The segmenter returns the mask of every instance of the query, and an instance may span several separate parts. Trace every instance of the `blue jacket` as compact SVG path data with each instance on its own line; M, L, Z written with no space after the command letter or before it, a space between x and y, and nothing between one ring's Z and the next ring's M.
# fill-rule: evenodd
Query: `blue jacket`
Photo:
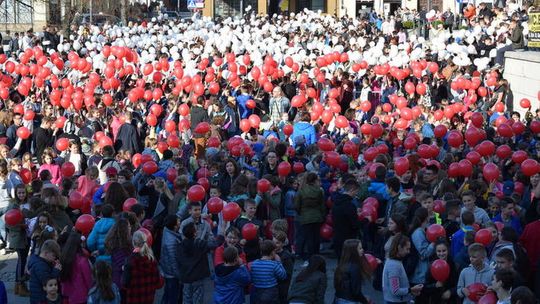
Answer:
M519 218L517 217L512 216L510 220L505 222L506 221L503 221L500 213L499 213L491 220L494 222L499 222L503 223L505 227L511 227L515 230L518 235L521 235L522 231L521 223Z
M252 113L252 110L247 108L246 103L249 100L254 98L250 95L246 94L241 94L236 97L236 99L237 103L240 114L240 119L244 119L249 117Z
M461 248L465 246L464 241L465 233L469 231L474 231L473 227L469 226L465 226L460 229L455 233L452 235L451 240L451 251L450 255L454 257L460 252Z
M250 282L250 275L245 265L239 266L225 266L223 263L215 267L214 281L215 285L213 298L215 303L241 304L245 303L244 289Z
M386 188L386 184L384 182L372 181L371 182L368 188L368 191L370 195L375 195L377 199L383 199L386 201L392 200Z
M297 212L294 206L294 198L297 192L297 191L290 189L285 195L285 216L294 217L298 216L297 215Z
M60 271L47 261L44 259L36 255L31 255L29 259L28 265L28 269L30 273L29 290L30 288L30 303L35 304L46 301L46 293L43 288L44 281L50 278L58 278Z
M181 236L180 234L165 227L163 230L163 234L161 246L160 268L162 273L165 278L180 278L180 269L179 250L181 242Z
M116 221L112 218L102 218L98 221L97 221L89 236L87 241L87 245L88 249L92 252L98 250L100 255L97 258L97 260L101 260L110 261L110 255L106 254L105 245L105 239L107 234Z
M418 264L417 264L413 275L410 281L414 284L425 284L425 276L430 264L429 259L434 252L434 245L427 240L425 232L423 228L419 227L413 232L412 237L412 242L418 252L419 256Z
M293 128L293 135L292 133L291 137L293 140L295 148L298 144L299 145L298 141L299 141L298 137L303 136L305 140L305 145L309 145L317 143L316 142L316 132L314 126L308 122L304 122L302 121L296 123Z

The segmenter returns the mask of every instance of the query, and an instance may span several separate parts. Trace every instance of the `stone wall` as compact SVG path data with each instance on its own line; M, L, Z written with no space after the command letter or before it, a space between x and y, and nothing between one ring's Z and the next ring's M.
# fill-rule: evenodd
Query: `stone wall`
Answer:
M540 89L540 52L524 51L520 52L505 52L504 78L508 80L512 91L513 106L513 110L521 113L522 118L526 111L519 106L519 103L522 98L528 98L531 102L533 112L540 107L539 95Z

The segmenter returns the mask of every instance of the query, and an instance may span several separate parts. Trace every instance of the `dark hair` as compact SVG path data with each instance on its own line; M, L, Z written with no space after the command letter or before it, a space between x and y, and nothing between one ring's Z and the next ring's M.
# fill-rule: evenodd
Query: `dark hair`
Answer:
M461 219L463 224L469 226L473 224L475 219L474 215L471 211L465 210L461 215Z
M102 153L104 157L113 157L114 155L114 148L112 146L108 145L102 148Z
M399 193L401 186L400 180L396 177L394 176L386 179L386 186L394 192Z
M105 203L107 204L102 205L101 209L101 213L103 217L107 218L111 218L112 217L114 213L114 209L112 205Z
M261 255L264 256L269 256L276 248L275 244L270 240L265 240L261 242L260 247Z
M94 278L97 290L98 290L101 297L104 301L111 301L115 299L115 295L112 286L112 268L107 262L103 261L96 261L94 268Z
M359 189L360 187L359 182L354 179L349 179L344 183L343 187L346 192L355 191Z
M448 253L447 260L451 261L452 259L450 256L450 245L446 239L440 238L435 242L434 247L435 248L440 245L443 245L447 247ZM436 251L435 249L433 255L436 257ZM436 259L438 258L434 258Z
M473 196L471 197L476 198L476 194L471 190L467 190L463 192L461 196L463 198L465 196Z
M143 206L140 204L136 204L132 206L131 207L130 211L132 212L138 217L144 214L145 211L144 206Z
M312 185L317 181L318 177L318 175L316 173L310 172L306 174L305 180L306 184L311 185Z
M123 204L129 197L127 193L120 183L116 182L111 182L109 185L105 195L104 202L105 204L109 204L113 206L114 207L114 211L118 213L122 212Z
M391 216L391 220L396 224L397 229L398 230L393 233L406 233L407 231L407 218L403 215L396 213L395 213Z
M225 235L226 236L231 233L233 233L235 236L240 237L241 237L241 235L239 229L233 226L231 226L226 230Z
M67 240L62 249L60 259L62 269L60 273L60 277L63 281L71 279L72 275L74 271L78 271L78 269L73 269L77 266L74 265L77 254L81 252L81 235L79 232L72 230L69 234Z
M357 239L349 239L344 242L340 259L334 275L334 286L337 290L342 284L345 279L345 276L351 267L351 265L356 265L356 267L359 271L359 275L365 279L369 279L371 275L370 276L369 266L365 257L366 256L360 256L358 252L358 246L361 242Z
M52 178L52 176L49 170L45 169L43 170L39 173L39 177L41 181L51 180Z
M515 277L515 273L513 270L507 269L497 269L495 273L495 279L502 282L502 287L506 290L510 290L512 287L514 283Z
M430 164L425 167L425 170L429 170L433 171L434 174L437 175L439 171L439 169L436 165Z
M202 206L201 202L191 202L191 204L190 202L188 206L189 208L190 211L191 209L197 207L202 208Z
M319 271L326 274L326 262L323 256L319 255L313 255L309 258L308 262L308 266L301 270L301 271L297 276L295 280L295 282L301 282L309 278L311 274L315 273L315 272Z
M466 233L465 231L464 242L467 242L465 243L470 244L474 243L475 237L475 232L473 231L467 231Z
M500 208L504 208L508 205L510 204L515 205L515 203L512 199L508 198L505 198L499 201L499 206Z
M511 296L511 304L535 304L538 302L537 301L533 293L528 287L524 286L520 286L518 287L512 291Z
M170 214L166 216L164 220L164 225L167 229L172 230L173 230L178 223L178 218L176 215Z
M427 209L423 207L419 207L421 208L416 209L410 226L410 234L411 234L425 222L429 215Z
M377 181L384 181L384 180L386 176L387 171L385 166L382 166L380 165L376 167L375 172L375 176Z
M410 243L410 238L403 234L397 234L393 239L390 247L389 254L389 258L394 259L400 260L404 258L399 256L399 248L402 247L406 246L406 244Z
M193 222L189 222L189 223L185 225L182 229L182 233L186 239L193 239L195 238L196 230L195 223Z
M129 223L128 219L124 218L118 218L114 224L108 232L105 238L105 247L108 253L112 253L116 250L125 249L131 249L132 247L131 232L129 228Z
M237 248L233 246L231 246L226 248L225 247L223 254L223 258L225 263L235 263L237 260L239 256L239 254Z
M510 249L508 248L504 248L497 252L496 257L502 258L509 261L513 263L515 260L514 252Z
M515 243L518 241L519 237L516 231L511 227L503 227L500 234L502 240L512 242L510 243Z

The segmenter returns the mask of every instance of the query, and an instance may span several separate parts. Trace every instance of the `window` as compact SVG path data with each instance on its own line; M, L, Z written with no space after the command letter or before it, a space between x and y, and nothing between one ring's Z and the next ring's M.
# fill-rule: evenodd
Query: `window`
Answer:
M32 4L32 0L4 0L0 7L0 23L11 23L18 24L31 23L33 22L32 17L33 11Z

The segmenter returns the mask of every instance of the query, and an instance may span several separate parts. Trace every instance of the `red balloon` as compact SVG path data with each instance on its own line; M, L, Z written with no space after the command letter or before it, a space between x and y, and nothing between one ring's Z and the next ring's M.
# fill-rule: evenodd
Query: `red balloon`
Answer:
M73 163L69 162L65 162L61 167L61 173L63 177L72 177L75 172L75 167Z
M379 264L379 263L377 260L377 258L370 254L366 254L368 253L364 254L364 255L370 268L370 269L372 272L376 270Z
M151 161L144 162L143 166L142 167L143 172L148 175L151 175L157 172L158 170L158 166L155 161L151 160Z
M435 200L433 204L433 210L437 213L441 214L445 212L446 208L445 207L445 202L442 200Z
M512 124L512 129L514 134L519 135L523 133L525 131L526 127L522 122L518 121L517 121Z
M251 240L255 240L257 237L258 230L255 224L251 223L246 223L242 228L242 235L243 239L250 241Z
M242 131L242 132L246 133L251 129L251 125L249 120L247 119L241 119L240 122L239 126Z
M295 162L293 165L293 171L296 173L294 174L299 174L305 171L304 164L301 162Z
M460 167L458 163L454 162L455 163L451 163L448 168L448 176L452 178L453 178L457 177L461 175L460 168Z
M525 151L519 150L517 151L515 151L512 155L512 161L517 164L520 164L525 161L528 157L527 153Z
M284 177L290 174L292 168L291 167L290 163L285 161L282 161L278 166L277 170L280 177Z
M28 139L30 135L30 133L29 129L23 126L22 126L18 128L16 132L17 137L19 137L24 140L24 139Z
M80 192L74 191L70 194L69 199L69 207L72 209L81 209L83 206L83 197Z
M167 180L171 183L175 183L174 182L177 177L177 170L174 168L168 168L166 172L166 176Z
M124 201L122 209L125 212L130 212L132 207L138 203L136 199L134 198L129 198Z
M157 125L157 116L156 118L155 114L151 113L146 117L146 120L147 124L153 127Z
M495 293L493 292L488 292L480 298L477 303L480 304L496 304L498 300L498 299Z
M241 209L237 203L233 202L229 202L224 206L222 211L223 217L224 220L229 222L235 220L241 213Z
M426 230L426 237L429 241L433 243L436 242L440 237L445 238L446 236L446 232L443 226L438 224L431 224Z
M8 211L7 211L4 216L5 223L10 226L15 226L21 223L22 223L24 217L22 213L19 209L12 209Z
M260 118L259 116L255 114L251 114L248 118L252 128L258 129L260 124Z
M291 125L285 125L283 128L283 133L287 136L293 135L292 134L294 130L293 126Z
M363 154L365 160L369 162L374 160L377 156L379 153L378 149L374 147L369 147L371 148L366 149Z
M423 83L419 83L416 87L416 92L420 95L424 95L426 93L427 89L425 84Z
M488 229L484 228L477 231L475 235L475 242L478 243L483 244L481 245L488 246L492 241L492 236L493 238L491 231Z
M413 83L409 81L405 85L405 91L410 95L412 95L415 91L416 88L415 87L414 83Z
M324 157L323 159L328 165L332 167L336 167L341 163L341 159L338 153L334 151L328 151L324 153Z
M32 173L30 170L25 168L21 168L19 174L24 184L28 185L32 180Z
M257 181L257 192L264 193L268 192L268 191L272 185L267 179L263 178Z
M193 185L188 189L187 196L190 202L197 202L201 201L205 198L206 194L206 192L203 186L199 185Z
M489 163L484 165L484 169L482 169L482 174L484 175L484 179L489 182L490 182L494 181L498 179L500 174L499 167L493 163Z
M512 149L507 145L500 145L496 150L496 154L500 159L504 159L509 158L512 154Z
M466 159L470 161L473 165L475 165L479 163L481 159L481 155L477 152L475 151L471 151L466 155Z
M509 138L513 136L513 131L510 125L506 123L501 123L497 128L497 132L498 132L500 136L504 137Z
M410 163L409 165L409 160L405 157L401 157L397 159L394 164L394 169L397 175L400 176L407 172L409 169Z
M332 151L335 149L335 145L330 139L326 138L321 138L318 142L317 144L320 150L321 149L323 151Z
M459 131L453 130L449 132L447 138L448 144L452 147L456 148L460 147L463 143L463 137Z
M204 134L210 131L210 127L209 123L205 122L201 122L194 128L195 133Z
M446 126L441 124L441 125L436 126L434 129L434 134L437 138L441 138L445 136L448 130Z
M95 218L88 214L82 214L77 220L75 224L75 228L82 234L86 236L88 236L92 230L95 224Z
M461 176L467 177L471 176L473 170L472 165L472 163L468 160L464 159L460 161L459 160L458 166L459 164L459 170Z
M431 264L430 271L432 275L435 280L441 282L445 282L449 277L450 273L450 269L449 265L445 260L441 259L437 259Z
M333 234L333 227L325 223L320 227L320 237L326 240L330 240L332 238Z
M530 177L539 173L539 168L540 170L539 164L536 160L532 159L527 159L521 163L521 170L525 175Z
M535 120L530 123L530 128L533 133L536 134L540 133L540 121L536 120Z
M206 205L209 212L213 214L217 214L221 212L223 209L223 202L221 198L217 197L213 197L209 199Z
M531 108L531 103L529 99L525 98L524 98L520 100L520 105L522 108L527 109Z
M56 144L56 148L60 151L64 151L68 149L69 145L69 139L67 138L61 138L57 140Z
M487 289L487 285L486 285L482 283L474 283L466 287L468 289L469 293L468 299L474 302L478 302L480 298L484 295Z
M341 115L338 115L335 120L335 124L337 128L344 128L349 127L349 122L345 116Z
M482 127L484 122L484 118L482 114L478 112L476 112L472 114L470 118L472 123L475 127L480 128Z

